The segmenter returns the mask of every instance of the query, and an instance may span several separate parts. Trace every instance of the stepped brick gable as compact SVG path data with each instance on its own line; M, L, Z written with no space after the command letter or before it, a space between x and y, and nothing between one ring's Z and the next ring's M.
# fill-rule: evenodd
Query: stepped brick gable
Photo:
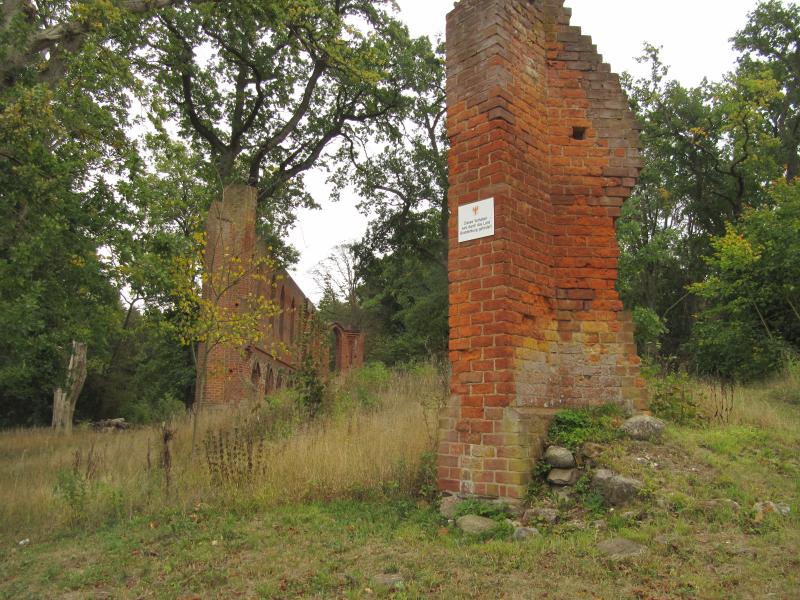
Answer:
M447 93L450 152L449 236L451 401L441 421L438 480L443 491L513 499L522 497L549 418L559 408L616 403L631 409L644 409L644 389L633 339L633 325L616 292L618 251L614 225L640 171L638 129L618 79L602 61L589 37L570 24L570 13L561 0L461 0L447 18ZM458 207L491 198L494 202L494 235L458 242Z

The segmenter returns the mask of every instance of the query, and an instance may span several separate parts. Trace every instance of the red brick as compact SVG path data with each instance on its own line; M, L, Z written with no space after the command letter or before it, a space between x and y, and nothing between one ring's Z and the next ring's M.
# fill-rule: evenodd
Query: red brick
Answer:
M451 140L449 206L450 308L453 405L461 406L461 416L475 417L464 423L450 416L442 420L444 427L458 427L463 456L471 456L469 444L488 444L497 447L497 458L485 459L484 469L447 473L444 485L460 479L458 488L517 499L525 492L520 473L505 471L505 459L527 457L530 449L504 445L514 436L493 432L494 423L520 417L508 411L523 390L531 407L575 406L613 400L637 408L642 404L632 324L615 291L619 252L615 240L615 221L641 167L635 121L616 77L602 62L589 38L569 24L569 14L559 0L533 3L516 0L461 0L447 17L448 133ZM491 197L495 199L495 236L459 244L457 240L457 206ZM598 374L589 380L581 374L586 367ZM441 431L441 439L453 439L453 431ZM583 139L573 139L577 128L583 128ZM552 356L568 349L562 361ZM610 365L600 359L611 355Z

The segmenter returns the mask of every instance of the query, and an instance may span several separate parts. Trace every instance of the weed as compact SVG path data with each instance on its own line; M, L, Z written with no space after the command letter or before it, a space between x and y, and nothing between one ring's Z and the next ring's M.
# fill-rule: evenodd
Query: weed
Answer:
M650 397L650 409L658 417L683 425L697 424L699 418L698 403L695 397L694 386L687 373L682 371L665 375L655 373L651 370L643 369L643 374L646 378Z
M379 407L381 396L391 379L391 373L382 362L367 363L363 368L351 371L344 380L339 389L334 392L334 410L351 410L358 407L372 409Z
M437 477L437 455L433 452L425 452L420 459L415 479L413 483L413 492L416 497L432 502L438 497L439 493Z
M263 454L264 450L263 438L259 438L235 426L232 430L226 431L208 432L204 441L204 446L207 466L212 482L216 484L231 484L239 487L248 482L258 480L263 473L265 467Z
M476 515L502 522L508 517L508 506L498 503L488 502L473 498L469 498L458 504L455 511L455 519L467 515Z
M733 382L719 381L711 381L709 384L711 405L713 408L713 413L709 416L713 423L729 424L734 409L735 389Z
M548 431L548 438L551 443L567 447L574 451L587 442L607 443L619 438L618 425L622 420L623 412L621 407L610 404L598 407L562 410L555 415Z
M56 476L56 484L54 490L55 495L66 504L70 513L70 520L76 522L84 520L88 515L88 506L95 489L95 484L99 470L100 460L93 443L86 452L85 458L80 448L76 449L70 469L60 469Z
M165 491L167 498L170 495L172 486L172 456L171 443L175 435L175 431L168 428L164 425L162 432L162 460L161 462L164 473L165 481Z
M61 498L72 513L74 519L78 519L86 513L87 499L89 493L89 484L83 476L73 470L62 470L57 473L57 482L54 491L57 497Z
M584 473L575 484L574 489L577 497L586 510L594 519L606 513L606 504L601 494L596 490L591 487L591 475L588 473Z
M535 464L531 472L531 477L526 490L525 503L530 504L536 498L542 495L547 488L546 483L547 476L552 467L543 460L539 459Z

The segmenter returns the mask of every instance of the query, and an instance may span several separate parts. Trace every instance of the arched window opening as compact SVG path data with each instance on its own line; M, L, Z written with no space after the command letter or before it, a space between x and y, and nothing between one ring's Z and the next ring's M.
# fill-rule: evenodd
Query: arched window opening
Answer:
M334 340L334 350L331 365L334 370L339 371L342 367L342 353L344 340L343 339L343 333L340 327L336 326L333 328Z
M269 367L267 376L266 387L266 393L272 393L275 389L274 377L273 368Z
M296 328L296 315L297 317L296 310L295 300L296 299L292 298L291 305L290 318L290 322L289 341L292 342L294 341Z
M278 325L278 335L279 339L284 340L285 322L285 288L282 287L280 294L280 305L279 303L280 311Z
M271 278L270 283L269 300L272 308L274 308L277 290L276 275L273 274ZM272 331L270 335L274 338L274 334L276 325L276 314L273 312L270 323Z
M251 375L251 384L256 388L260 387L261 381L261 372L259 362L255 362L252 368Z

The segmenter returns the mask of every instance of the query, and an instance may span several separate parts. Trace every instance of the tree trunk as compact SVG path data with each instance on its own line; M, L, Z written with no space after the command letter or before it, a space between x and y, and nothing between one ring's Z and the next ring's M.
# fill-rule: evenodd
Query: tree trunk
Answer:
M53 413L52 426L54 430L71 434L75 407L87 375L87 348L85 343L73 341L71 355L68 368L65 388L59 387L54 390Z

